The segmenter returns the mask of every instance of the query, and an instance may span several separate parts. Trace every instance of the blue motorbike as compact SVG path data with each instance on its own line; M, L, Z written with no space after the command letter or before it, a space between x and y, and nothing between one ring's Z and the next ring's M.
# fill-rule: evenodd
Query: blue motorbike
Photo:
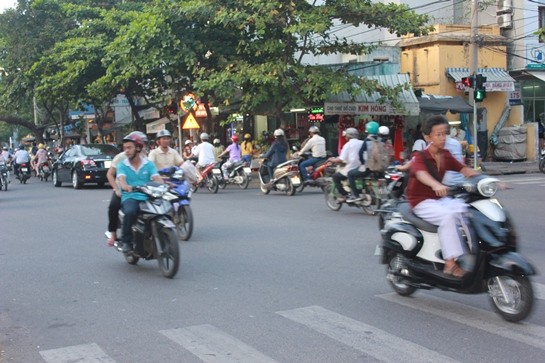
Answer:
M169 185L170 189L165 198L172 203L172 217L173 221L176 226L176 230L179 240L188 241L192 234L194 222L190 203L192 191L191 190L191 184L184 176L184 171L180 168L172 167L170 168L166 168L159 171L160 175L164 178Z

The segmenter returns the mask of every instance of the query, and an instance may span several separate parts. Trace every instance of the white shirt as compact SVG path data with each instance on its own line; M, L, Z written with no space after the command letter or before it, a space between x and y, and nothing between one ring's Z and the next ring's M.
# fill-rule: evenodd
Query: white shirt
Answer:
M339 158L345 162L345 166L340 170L340 174L347 175L348 171L361 167L361 162L359 156L359 151L363 145L363 141L358 139L350 139L343 147L339 156Z
M30 157L29 153L25 150L24 149L22 150L20 149L16 151L14 155L15 163L18 164L26 163L30 162Z
M204 167L215 162L214 150L214 146L208 142L203 142L197 145L193 151L193 154L198 157L198 165Z
M299 152L301 154L310 149L312 153L312 157L319 158L326 157L326 142L324 138L318 134L314 134L307 142Z
M447 136L446 140L445 147L458 161L464 164L464 159L463 154L462 147L459 141L449 136ZM443 178L442 183L450 186L458 184L463 183L465 179L463 175L459 172L447 170Z

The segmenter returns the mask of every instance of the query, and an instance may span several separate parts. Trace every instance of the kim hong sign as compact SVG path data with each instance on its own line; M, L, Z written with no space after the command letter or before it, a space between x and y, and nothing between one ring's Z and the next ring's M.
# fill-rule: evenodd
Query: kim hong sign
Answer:
M385 115L392 115L399 114L399 112L393 109L389 104L371 103L330 103L326 102L324 105L325 111L325 115L332 115L355 114Z

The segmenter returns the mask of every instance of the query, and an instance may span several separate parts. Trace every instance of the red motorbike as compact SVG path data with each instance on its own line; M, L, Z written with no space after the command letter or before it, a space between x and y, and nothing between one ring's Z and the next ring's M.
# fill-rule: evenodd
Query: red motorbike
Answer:
M315 187L319 187L323 190L325 186L327 181L326 177L330 177L334 174L336 169L334 164L327 159L325 159L312 166L307 167L309 178L306 183L302 183L297 190L302 192L305 186ZM299 164L310 157L312 155L309 153L303 153L303 155L299 155Z
M192 184L191 189L192 192L196 192L200 186L202 188L206 187L210 192L214 194L218 192L219 184L218 178L215 174L215 167L216 163L211 163L204 168L201 172L201 177L200 181L198 181ZM220 171L216 169L218 173Z

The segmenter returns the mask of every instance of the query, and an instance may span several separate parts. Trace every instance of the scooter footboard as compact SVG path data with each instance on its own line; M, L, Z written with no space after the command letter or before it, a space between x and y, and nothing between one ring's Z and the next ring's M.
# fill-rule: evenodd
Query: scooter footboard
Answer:
M512 273L521 273L527 275L534 275L536 272L532 265L519 253L515 252L506 252L508 253L496 254L491 254L491 258L489 264L490 267L487 272L488 277L496 276L500 275L505 274L506 271Z

